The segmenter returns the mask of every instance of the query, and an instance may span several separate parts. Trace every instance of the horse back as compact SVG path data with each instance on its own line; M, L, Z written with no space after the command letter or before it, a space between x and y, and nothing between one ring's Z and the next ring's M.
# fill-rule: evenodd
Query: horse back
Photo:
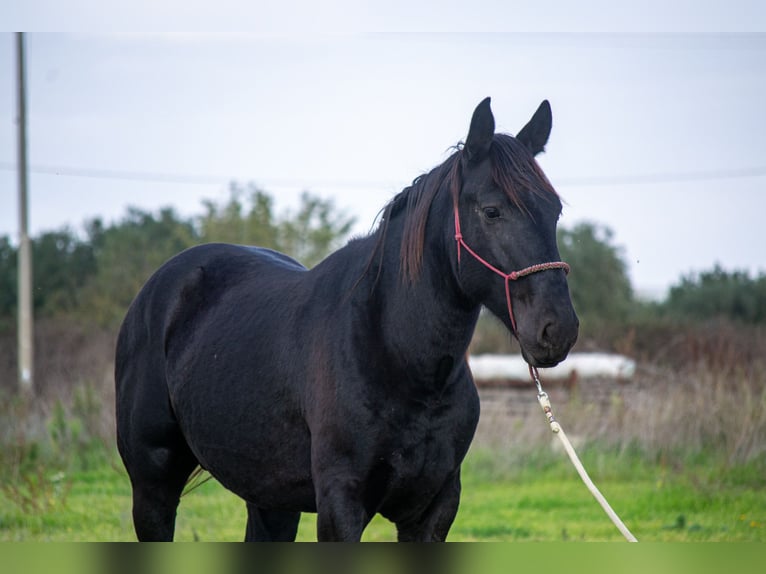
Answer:
M230 290L259 275L292 276L306 269L288 256L266 248L211 243L192 247L171 258L152 275L140 291L129 308L120 330L117 348L117 368L124 366L131 354L144 345L167 352L167 345L173 333L211 308Z

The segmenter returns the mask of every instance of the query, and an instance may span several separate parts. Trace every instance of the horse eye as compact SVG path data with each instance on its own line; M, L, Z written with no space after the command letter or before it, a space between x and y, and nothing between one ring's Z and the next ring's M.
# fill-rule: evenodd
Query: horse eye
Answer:
M484 216L488 219L495 219L500 217L500 211L498 208L494 207L487 207L483 209Z

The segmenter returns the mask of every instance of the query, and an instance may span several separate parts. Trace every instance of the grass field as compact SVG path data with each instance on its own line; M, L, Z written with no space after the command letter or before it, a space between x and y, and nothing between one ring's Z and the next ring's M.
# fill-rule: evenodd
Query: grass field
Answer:
M649 463L642 456L592 449L583 452L583 460L594 481L640 541L741 541L766 542L766 477L763 463L727 467L705 458L689 461ZM463 495L460 510L449 537L450 541L618 541L623 539L579 479L563 453L548 453L518 457L503 457L486 450L474 450L464 466ZM129 541L135 539L130 518L130 487L115 455L94 468L58 478L59 486L39 490L38 496L49 497L35 508L22 509L17 496L5 489L0 496L0 541ZM211 480L183 497L177 520L176 541L237 541L243 538L246 516L243 502ZM395 528L385 520L377 516L365 532L365 541L395 541ZM304 514L299 531L299 540L315 540L315 516Z
M578 451L594 481L637 538L643 542L766 542L766 363L755 362L743 367L712 368L703 363L683 370L651 368L627 385L606 384L604 396L586 395L593 382L557 399L557 418L565 423L570 438L579 438ZM129 481L114 449L113 386L77 385L61 401L54 396L45 401L30 402L0 394L0 541L134 541ZM580 480L564 453L551 450L551 435L534 403L527 412L521 396L484 397L481 426L463 469L463 491L460 509L448 539L452 541L519 541L524 542L619 541L623 539ZM237 541L243 538L246 521L245 504L212 480L183 497L177 518L176 539L183 541ZM367 527L364 540L395 541L395 528L379 516ZM315 516L304 514L299 531L299 540L315 540ZM522 411L509 409L510 400L522 405Z

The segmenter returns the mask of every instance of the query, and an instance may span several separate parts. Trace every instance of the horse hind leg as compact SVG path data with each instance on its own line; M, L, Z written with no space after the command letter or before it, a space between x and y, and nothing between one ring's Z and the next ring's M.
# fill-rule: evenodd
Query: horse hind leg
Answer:
M300 512L269 510L261 509L250 503L247 503L248 518L245 538L245 542L286 542L295 540L300 519Z
M176 511L183 489L191 473L197 467L198 462L188 446L172 414L167 396L161 396L158 392L143 395L124 397L131 400L118 401L117 416L117 431L118 447L131 482L133 494L133 505L132 512L135 531L139 541L171 541L174 535Z
M190 475L197 465L197 461L185 443L177 443L170 446L155 446L147 448L138 459L128 466L133 492L133 504L132 513L135 531L139 541L172 541L174 536L176 513L182 492Z

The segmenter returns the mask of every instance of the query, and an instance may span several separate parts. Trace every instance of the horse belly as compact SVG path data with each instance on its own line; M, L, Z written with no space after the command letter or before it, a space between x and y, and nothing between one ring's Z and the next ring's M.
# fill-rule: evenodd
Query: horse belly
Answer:
M260 451L256 453L238 448L231 449L222 445L200 444L197 448L204 460L203 466L225 487L247 501L254 504L260 508L290 510L305 512L316 512L314 488L309 464L294 452L276 452L269 454Z
M298 410L290 407L289 402L265 391L259 393L245 392L251 390L239 385L236 392L223 385L201 391L199 386L186 384L176 390L173 397L174 407L180 425L189 445L203 468L210 472L221 484L244 499L262 508L308 511L313 511L315 507L314 489L311 473L309 432Z

